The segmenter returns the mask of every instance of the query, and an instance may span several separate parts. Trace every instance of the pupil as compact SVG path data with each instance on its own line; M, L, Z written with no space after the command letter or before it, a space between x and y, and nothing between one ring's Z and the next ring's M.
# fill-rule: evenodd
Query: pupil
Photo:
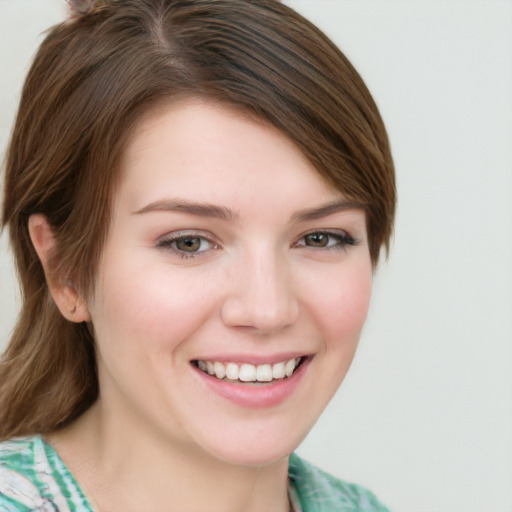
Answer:
M201 242L199 238L184 238L177 241L177 245L178 249L187 252L193 252L197 251L200 247Z
M310 246L323 247L327 246L328 242L328 236L322 233L312 233L314 234L307 235L306 238L306 244Z

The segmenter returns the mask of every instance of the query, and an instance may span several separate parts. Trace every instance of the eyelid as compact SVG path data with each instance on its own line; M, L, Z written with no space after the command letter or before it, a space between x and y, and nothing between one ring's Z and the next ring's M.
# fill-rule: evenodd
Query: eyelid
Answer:
M343 250L347 248L347 246L355 246L360 242L349 234L346 230L329 228L325 229L319 228L321 229L312 229L300 235L297 239L293 246L296 247L301 247L310 248L316 250L332 250L334 249ZM308 246L299 242L303 241L308 235L312 235L314 234L323 234L338 239L339 243L333 245L322 247Z
M161 249L170 252L179 257L184 258L195 258L204 256L212 250L216 250L221 246L213 239L215 238L212 234L202 230L188 229L179 230L171 232L158 238L156 242L156 246ZM179 240L187 237L192 238L198 238L206 241L212 246L206 250L193 252L181 251L171 246L173 243Z

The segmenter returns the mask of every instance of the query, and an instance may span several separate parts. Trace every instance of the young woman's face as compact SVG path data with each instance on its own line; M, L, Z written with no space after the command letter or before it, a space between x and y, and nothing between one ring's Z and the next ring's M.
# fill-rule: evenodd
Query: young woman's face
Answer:
M238 464L253 465L272 463L293 451L311 428L335 392L350 367L369 305L372 276L364 212L326 184L293 144L273 128L228 109L199 102L166 108L145 118L138 127L123 162L123 178L117 193L112 225L100 263L94 296L89 308L97 339L101 402L122 436L155 435L176 446Z

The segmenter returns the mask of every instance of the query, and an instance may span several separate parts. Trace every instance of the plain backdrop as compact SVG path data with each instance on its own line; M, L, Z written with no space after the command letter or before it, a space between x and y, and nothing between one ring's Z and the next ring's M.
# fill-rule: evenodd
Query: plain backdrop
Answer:
M369 317L354 364L338 395L298 451L301 455L338 476L368 486L395 512L512 512L512 2L505 0L288 0L290 4L319 25L335 40L364 77L380 108L388 128L397 169L399 201L395 240L389 261L382 263L375 277L375 290ZM0 0L0 153L3 158L24 75L44 29L65 17L64 0ZM0 349L6 344L17 314L17 287L4 233L0 241Z

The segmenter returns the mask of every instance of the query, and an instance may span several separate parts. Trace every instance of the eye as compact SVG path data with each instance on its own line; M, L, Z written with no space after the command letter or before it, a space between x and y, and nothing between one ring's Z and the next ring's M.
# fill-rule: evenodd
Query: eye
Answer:
M216 249L219 247L207 238L196 234L186 234L178 233L174 235L169 235L159 240L158 247L166 249L173 252L177 255L184 258L189 258L206 252L212 249Z
M184 237L174 240L175 248L180 251L192 253L193 252L202 252L208 248L208 242L203 239L199 237Z
M319 233L313 233L309 234L304 237L305 245L313 247L325 247L329 246L330 240L331 242L329 235L325 233Z
M356 244L356 240L343 231L314 231L316 232L311 232L305 235L297 242L296 247L304 247L320 249L343 249L347 246L352 246Z

